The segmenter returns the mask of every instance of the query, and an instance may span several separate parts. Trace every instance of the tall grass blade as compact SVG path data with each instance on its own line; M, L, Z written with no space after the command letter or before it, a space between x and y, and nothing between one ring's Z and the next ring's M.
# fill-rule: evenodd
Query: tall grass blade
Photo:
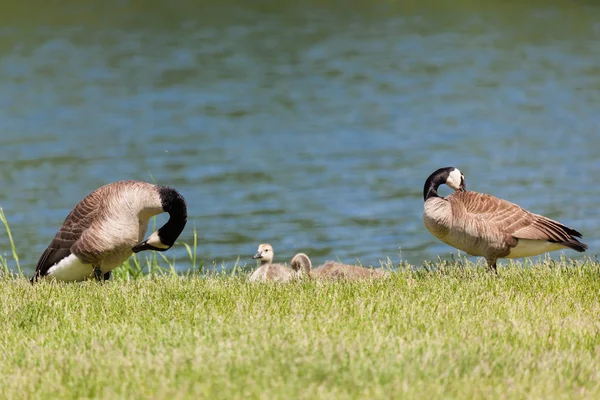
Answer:
M10 242L13 257L16 263L17 269L19 276L23 275L20 265L19 259L13 239L10 228L2 207L0 207L0 220L4 225L6 231ZM5 268L8 268L6 261L4 264Z

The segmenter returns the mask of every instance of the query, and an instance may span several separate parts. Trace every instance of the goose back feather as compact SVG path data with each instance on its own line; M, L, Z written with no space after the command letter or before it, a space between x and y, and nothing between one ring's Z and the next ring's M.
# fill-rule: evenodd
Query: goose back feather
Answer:
M487 194L466 192L455 192L444 199L434 199L426 204L425 223L430 232L444 242L475 256L481 256L503 258L516 258L532 256L566 247L579 251L585 251L586 245L576 239L582 235L577 231L541 215L532 213L515 204ZM531 243L536 241L542 241L543 243Z

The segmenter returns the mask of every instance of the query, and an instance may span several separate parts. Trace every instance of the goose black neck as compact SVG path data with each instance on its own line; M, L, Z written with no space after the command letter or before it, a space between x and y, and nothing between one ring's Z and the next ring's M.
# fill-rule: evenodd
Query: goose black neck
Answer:
M161 199L163 210L169 214L170 218L157 232L163 244L170 246L174 246L173 245L183 230L187 222L187 206L185 200L181 194L174 189L169 187L159 187L159 194Z
M424 188L423 195L425 201L433 197L439 197L437 190L441 184L445 184L448 178L450 173L453 169L453 167L445 167L437 170L428 177L425 183Z

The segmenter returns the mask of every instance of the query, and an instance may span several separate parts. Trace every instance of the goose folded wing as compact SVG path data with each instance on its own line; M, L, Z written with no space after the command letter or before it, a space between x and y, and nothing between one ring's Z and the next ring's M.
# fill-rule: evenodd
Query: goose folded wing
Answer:
M487 233L496 235L505 234L511 234L516 231L532 224L534 215L515 204L486 194L471 192L457 193L464 212L463 219L470 222L471 228L478 231L474 233L480 236L486 236Z
M471 216L479 218L487 224L517 239L544 240L559 243L572 243L575 237L581 237L580 233L544 216L532 213L511 202L488 195L484 194L478 194L469 198L465 203L465 209Z
M37 263L34 277L46 275L49 269L57 263L72 254L71 249L81 237L84 231L91 226L98 212L100 198L92 194L80 202L69 214L63 224L50 244L40 257Z
M521 239L547 240L552 242L561 243L571 242L574 238L572 237L581 237L580 233L557 222L537 214L535 220L530 224L519 229L513 233L514 237Z

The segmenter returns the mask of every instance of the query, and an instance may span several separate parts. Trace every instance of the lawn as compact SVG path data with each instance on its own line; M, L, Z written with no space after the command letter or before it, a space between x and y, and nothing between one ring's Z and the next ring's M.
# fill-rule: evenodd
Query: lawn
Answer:
M145 275L132 280L130 274L121 272L111 281L104 283L57 284L44 282L33 286L23 277L6 274L0 281L0 316L3 325L0 338L2 398L172 398L265 398L600 398L600 266L597 262L575 263L563 259L555 264L547 260L535 265L513 265L499 269L500 277L489 276L482 264L457 263L418 271L404 266L385 280L364 282L295 282L287 284L250 284L245 274L179 277L169 273Z

